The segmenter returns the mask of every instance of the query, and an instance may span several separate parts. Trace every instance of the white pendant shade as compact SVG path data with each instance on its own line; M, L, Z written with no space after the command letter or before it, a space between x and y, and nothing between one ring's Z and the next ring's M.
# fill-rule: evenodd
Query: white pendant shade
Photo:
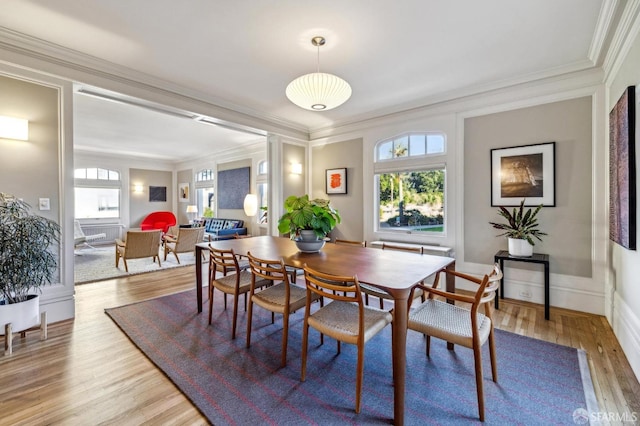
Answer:
M348 100L352 94L352 90L349 84L344 80L332 74L322 73L317 72L304 75L292 81L287 87L285 92L288 99L298 106L305 109L314 111L329 110L339 106Z
M252 217L256 215L257 213L258 205L257 195L255 194L247 194L244 200L244 211L247 216Z

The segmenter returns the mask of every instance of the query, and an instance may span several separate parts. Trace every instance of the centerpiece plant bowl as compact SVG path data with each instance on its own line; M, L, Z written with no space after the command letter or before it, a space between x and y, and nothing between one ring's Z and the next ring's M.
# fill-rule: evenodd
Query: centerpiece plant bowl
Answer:
M323 199L314 199L310 200L308 195L299 196L291 196L286 199L284 204L285 212L278 221L278 231L283 234L289 233L291 239L295 241L301 251L306 252L318 252L324 245L324 239L327 235L334 227L342 221L339 212L332 207L329 200Z

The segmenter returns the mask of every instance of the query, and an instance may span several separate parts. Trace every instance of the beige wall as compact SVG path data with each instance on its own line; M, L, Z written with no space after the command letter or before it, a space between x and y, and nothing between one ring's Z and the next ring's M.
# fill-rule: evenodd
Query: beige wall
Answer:
M364 240L363 227L363 174L362 170L363 158L363 139L356 139L342 142L316 146L312 148L311 160L313 165L312 178L312 198L320 198L329 199L332 206L340 212L342 221L331 233L331 239L336 238L359 241ZM347 194L337 194L327 195L326 190L326 169L343 168L347 168Z
M282 175L283 197L283 202L288 197L292 195L301 196L308 192L305 184L308 173L305 157L306 153L305 147L287 143L282 143ZM296 163L302 164L302 174L298 175L291 173L291 164Z
M29 141L21 141L0 139L0 191L12 194L23 199L31 205L35 213L61 223L59 215L60 209L60 192L58 105L58 91L48 87L0 76L0 115L29 119ZM38 211L39 198L50 198L50 211Z
M185 224L189 223L189 217L187 216L186 209L188 205L192 205L196 204L196 195L195 193L193 172L191 168L187 170L182 170L177 172L177 184L175 189L175 193L179 195L179 185L185 183L189 183L189 197L188 202L181 202L178 198L177 205L177 218L179 224ZM201 216L203 212L198 212L198 216Z
M499 221L496 207L491 207L490 180L490 149L555 141L556 181L556 206L543 208L539 214L540 228L549 235L535 245L534 251L550 254L550 269L553 274L563 274L581 277L592 277L591 251L592 237L592 171L591 96L576 99L466 119L464 127L464 207L464 257L466 262L488 264L493 262L493 256L496 251L507 248L506 237L495 238L498 232L489 225L488 221ZM511 267L526 268L525 264L512 263Z
M156 211L169 211L173 212L173 191L170 189L173 187L172 178L172 172L164 171L137 169L133 168L129 170L129 176L131 185L141 184L144 188L142 194L130 193L130 210L129 215L131 228L139 228L142 220L150 213ZM167 197L166 202L149 202L149 186L165 186L167 191Z

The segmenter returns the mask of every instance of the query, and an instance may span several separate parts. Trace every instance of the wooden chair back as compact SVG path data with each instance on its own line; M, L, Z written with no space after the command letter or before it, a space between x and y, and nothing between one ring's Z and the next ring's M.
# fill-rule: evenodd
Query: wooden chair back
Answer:
M203 227L199 227L195 228L179 228L178 231L175 246L172 250L179 253L194 251L196 244L203 241L205 228Z
M135 231L129 230L126 235L126 239L124 249L121 256L125 259L132 259L148 257L154 257L159 255L159 249L162 232L161 230L141 231Z
M334 244L357 246L366 247L366 241L354 241L350 240L336 239Z
M226 275L226 271L231 269L240 270L236 256L233 249L224 250L215 248L209 245L210 260L209 267L210 280L214 279L216 272L220 272Z
M289 283L289 275L282 260L271 260L258 258L252 255L248 251L247 256L249 262L250 270L256 280L261 279L276 282L281 282Z
M333 300L356 303L360 305L361 313L362 314L363 305L362 296L359 283L356 276L339 276L327 274L313 269L309 267L305 264L303 269L307 288L307 295L309 299L314 294L320 297L325 297Z
M424 250L422 246L407 246L403 245L384 242L383 241L382 248L384 250L393 250L400 251L411 252L419 254L424 254Z

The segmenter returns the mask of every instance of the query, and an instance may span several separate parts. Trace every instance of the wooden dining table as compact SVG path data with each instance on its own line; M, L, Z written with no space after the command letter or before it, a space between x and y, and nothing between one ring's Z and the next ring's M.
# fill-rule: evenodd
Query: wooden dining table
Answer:
M394 424L404 425L404 413L406 362L406 348L408 301L411 290L414 286L443 268L455 270L455 259L447 257L430 255L417 255L413 253L333 244L328 242L318 253L306 253L300 252L294 242L287 238L267 236L217 241L196 244L196 275L197 305L198 313L202 312L202 250L208 250L209 246L219 249L232 249L236 255L244 255L248 252L259 258L268 259L282 259L287 266L301 269L306 264L312 268L329 274L349 276L357 276L359 281L386 291L393 297L394 303L392 329L392 348L394 395ZM446 287L447 291L455 292L455 282L451 274L447 274Z

